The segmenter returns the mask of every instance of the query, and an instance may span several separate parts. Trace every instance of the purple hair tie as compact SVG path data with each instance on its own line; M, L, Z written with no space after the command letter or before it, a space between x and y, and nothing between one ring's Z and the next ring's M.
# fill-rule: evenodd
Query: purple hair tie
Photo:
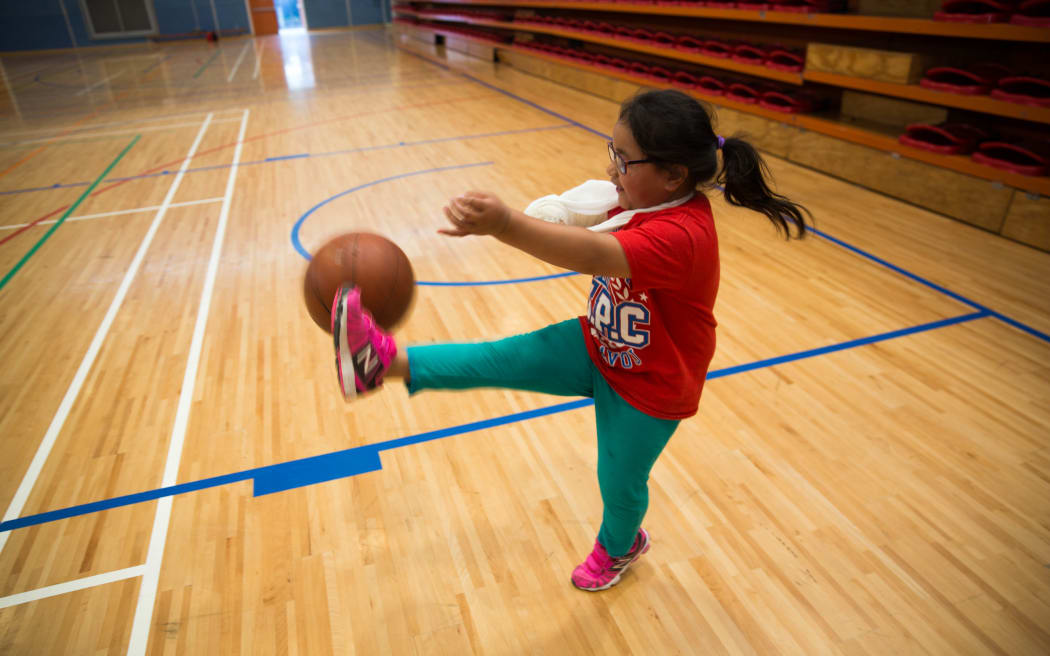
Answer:
M723 148L725 142L725 138L721 136L717 136L717 147L719 150Z

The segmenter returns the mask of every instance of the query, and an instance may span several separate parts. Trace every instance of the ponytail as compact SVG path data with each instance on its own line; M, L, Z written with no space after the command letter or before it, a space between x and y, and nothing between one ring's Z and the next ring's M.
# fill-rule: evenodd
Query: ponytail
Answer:
M723 166L716 179L717 183L723 188L725 198L730 204L762 213L774 224L779 234L784 234L786 238L792 238L791 223L795 225L797 238L802 238L806 233L805 213L812 216L806 208L773 191L766 182L770 175L767 165L751 144L737 137L725 138L721 148L723 156Z
M678 90L666 89L641 93L625 101L621 107L619 120L628 126L635 140L646 157L665 167L677 165L686 166L690 186L707 185L714 179L723 189L726 200L731 204L760 212L770 219L780 233L792 238L791 223L800 239L806 232L805 215L811 215L805 208L772 191L767 181L770 177L767 167L758 153L749 143L737 137L723 139L713 131L712 114L707 105ZM719 172L717 152L722 149L722 168Z

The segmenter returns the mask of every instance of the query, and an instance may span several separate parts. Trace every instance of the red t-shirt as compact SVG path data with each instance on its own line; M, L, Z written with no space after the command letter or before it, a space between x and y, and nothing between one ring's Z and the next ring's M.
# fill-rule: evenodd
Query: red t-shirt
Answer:
M586 317L580 317L590 355L612 388L634 407L651 416L669 419L688 418L697 412L700 395L715 348L715 321L713 309L719 283L719 263L717 237L708 199L699 193L692 200L673 208L637 214L614 234L623 248L632 274L628 279L593 276Z

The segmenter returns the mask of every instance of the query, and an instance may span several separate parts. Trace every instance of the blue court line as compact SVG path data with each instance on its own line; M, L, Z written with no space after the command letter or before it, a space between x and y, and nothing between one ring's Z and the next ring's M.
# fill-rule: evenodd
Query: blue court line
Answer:
M417 281L416 284L420 286L449 287L487 286L535 282L580 275L577 271L567 271L559 273L533 277L501 280L464 282Z
M470 140L540 131L565 129L571 125L555 125L532 128L467 135L463 135L406 142L402 142L322 152L269 157L264 159L242 162L237 165L241 167L271 163L289 159L327 157L362 152L432 144L450 141ZM8 195L75 187L88 186L89 182L77 182L75 183L58 183L48 186L0 191L0 195ZM174 171L165 170L159 172L109 179L104 182L120 182L157 177L173 174ZM219 164L186 169L184 173L189 174L230 168L233 164Z
M307 260L312 258L303 246L299 238L299 232L306 219L319 208L336 199L356 191L383 183L408 177L437 172L490 165L494 162L480 162L477 163L449 166L404 173L376 180L362 184L338 193L320 202L311 208L299 218L293 226L290 237L294 248Z
M565 121L574 126L599 136L606 140L612 139L607 135L581 123L538 104L467 74L411 51L399 48L402 52L416 57L456 75L464 77L480 85L532 107L537 110Z
M593 406L593 399L583 398L530 410L426 432L330 453L261 467L51 511L0 522L0 533L68 518L242 481L253 480L253 497L381 470L380 452L478 431L563 412ZM706 379L711 380L781 364L933 330L991 316L984 311L941 320L873 336L709 372Z
M438 138L407 142L401 142L371 146L360 147L310 154L309 157L327 157L355 153L441 143L446 142L487 138L532 132L564 129L573 126L567 125L555 125L535 128L527 128L516 130L499 131L486 133Z
M263 160L263 162L270 162L293 159L304 158L312 156L308 153L301 153L299 154L286 155L280 156L268 157Z
M140 76L141 75L145 74L151 71L162 63L174 56L170 54L157 61L145 69L140 72Z
M8 195L50 190L64 188L81 187L86 186L90 183L84 182L77 182L75 183L58 183L48 186L32 188L27 188L5 191L0 191L0 195Z
M95 187L101 183L106 176L141 138L141 134L134 137L131 141L105 169L87 189L63 212L61 216L47 231L0 281L0 290L2 290L13 277L43 245L65 222L68 218L90 194Z
M807 227L807 229L822 238L887 268L901 275L997 319L1044 341L1050 342L1050 336L1038 330L1002 314L933 282L919 276L833 236L812 227Z
M82 86L72 85L61 85L45 81L36 76L33 81L43 86L65 90L75 90L83 88ZM52 97L59 98L67 98L69 94L52 94Z
M19 78L31 75L35 77L27 81L29 85L36 82L38 76L48 72L48 70L56 66L55 64L48 64L40 68L35 70L16 73L9 75L9 80L16 86L24 82L14 82ZM69 65L56 64L62 67L58 71L54 71L50 74L58 74L80 67L80 63Z
M781 364L853 348L900 337L928 331L991 316L989 311L980 311L970 314L942 320L894 331L809 350L713 371L708 374L707 380L719 378L757 369L775 366Z

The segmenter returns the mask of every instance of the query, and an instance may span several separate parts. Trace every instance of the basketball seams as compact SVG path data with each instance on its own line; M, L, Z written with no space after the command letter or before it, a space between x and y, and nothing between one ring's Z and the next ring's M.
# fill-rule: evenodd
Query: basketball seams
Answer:
M331 239L314 254L306 271L304 296L311 318L327 332L331 330L330 320L334 307L329 300L341 284L349 284L361 289L362 305L369 310L379 325L391 328L402 320L412 302L415 291L415 282L411 264L406 255L395 243L380 235L372 233L348 233ZM331 295L325 293L330 286Z
M393 259L395 263L395 268L394 275L389 277L388 283L388 287L385 294L382 306L378 314L385 318L387 306L389 305L398 282L401 268L401 260L399 253L388 247L387 249L390 255ZM390 325L384 325L383 327L388 330L392 327L393 321Z
M358 285L358 279L356 274L357 262L359 255L359 246L360 234L354 234L351 250L350 275L350 283L355 286Z
M327 303L322 297L317 280L316 281L316 276L311 276L313 279L313 283L311 286L311 290L321 306L325 310L326 314L331 314L331 307Z

